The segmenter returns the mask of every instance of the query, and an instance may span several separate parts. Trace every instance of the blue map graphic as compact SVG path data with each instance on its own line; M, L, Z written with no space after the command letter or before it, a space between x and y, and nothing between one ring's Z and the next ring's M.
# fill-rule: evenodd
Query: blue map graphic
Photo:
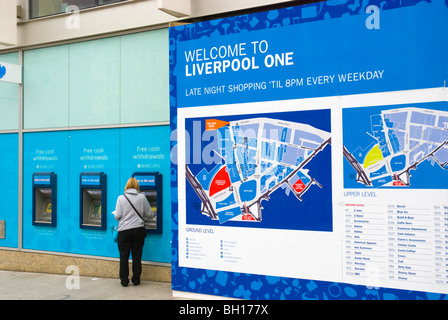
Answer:
M394 106L367 108L352 108L343 110L344 132L344 155L346 159L344 166L344 184L345 188L371 187L375 188L384 187L405 187L417 189L423 188L444 189L448 188L448 113L446 109L446 103L432 103L408 105L398 107Z
M195 136L193 141L186 141L186 145L193 146L202 140L201 149L194 149L191 156L187 158L186 174L187 220L188 224L239 226L258 228L293 229L298 230L332 231L331 160L330 109L319 110L271 113L267 119L264 114L253 114L245 116L220 116L219 120L228 123L217 130L207 131L207 139ZM200 128L204 137L205 124L210 118L186 118L186 129L190 137ZM212 155L213 162L206 159L205 155ZM203 155L199 162L196 156L199 152Z

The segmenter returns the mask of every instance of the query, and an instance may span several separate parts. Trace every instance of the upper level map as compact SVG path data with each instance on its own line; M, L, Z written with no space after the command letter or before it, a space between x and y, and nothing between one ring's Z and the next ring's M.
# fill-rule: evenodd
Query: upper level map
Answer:
M238 221L251 221L260 222L262 218L262 200L270 200L270 194L281 187L301 201L304 194L314 186L322 188L322 185L311 176L305 166L332 141L330 133L306 124L268 118L254 118L227 122L216 119L209 119L205 120L206 130L215 130L217 134L217 146L213 151L223 160L209 171L204 168L195 175L186 164L186 178L202 202L201 212L212 219L217 220L222 224L229 220Z
M367 186L371 186L375 188L383 186L388 187L411 186L412 170L431 170L418 167L423 163L429 161L432 167L437 167L446 171L448 167L448 112L441 110L426 109L414 107L408 107L386 110L382 110L380 114L370 114L370 132L365 133L371 137L373 142L364 149L360 146L350 151L344 146L344 155L356 172L356 181ZM448 176L444 175L439 178L445 181L446 186Z

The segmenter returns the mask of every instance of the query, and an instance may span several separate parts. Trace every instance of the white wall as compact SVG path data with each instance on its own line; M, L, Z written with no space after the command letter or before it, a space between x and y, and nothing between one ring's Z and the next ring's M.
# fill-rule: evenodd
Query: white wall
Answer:
M15 45L17 42L16 8L15 0L2 0L0 3L0 44L7 45Z

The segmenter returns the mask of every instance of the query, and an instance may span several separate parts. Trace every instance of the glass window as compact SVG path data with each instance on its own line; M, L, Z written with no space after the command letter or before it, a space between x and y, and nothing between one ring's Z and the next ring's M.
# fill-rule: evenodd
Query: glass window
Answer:
M30 8L30 19L41 17L62 13L65 13L67 8L68 7L73 5L77 7L81 10L87 8L118 2L125 1L127 0L29 0Z
M127 123L146 122L169 121L169 73L168 44L169 38L167 29L139 33L132 35L122 36L121 42L121 123Z
M98 5L103 5L113 3L119 2L124 0L98 0Z
M0 84L0 130L17 130L19 121L18 122L19 100L19 86L18 84L1 81ZM2 62L14 64L18 64L18 52L3 54L0 55L0 62Z
M136 123L169 121L169 82L168 29L157 30L51 47L28 50L24 51L24 94L24 129L55 128ZM4 123L0 117L0 125L18 125L18 85L15 93L7 88L3 90L5 94L1 95L3 89L0 85L0 111L13 109L1 101L9 95L15 99L15 114L9 113Z
M69 94L69 110L70 126L95 125L101 125L116 124L120 122L120 100L120 37L108 38L77 43L70 45Z
M69 70L68 49L68 45L59 46L39 49L24 51L24 129L39 128L62 127L68 126L68 74Z

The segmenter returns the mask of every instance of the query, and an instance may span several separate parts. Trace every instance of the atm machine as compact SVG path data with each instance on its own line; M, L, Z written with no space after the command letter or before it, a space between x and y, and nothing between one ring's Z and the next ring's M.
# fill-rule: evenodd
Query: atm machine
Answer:
M53 172L47 172L45 173L34 173L33 175L32 188L33 186L32 196L33 206L32 211L33 215L32 220L32 224L38 226L50 226L55 227L57 223L57 175Z
M151 209L155 216L148 219L145 216L145 228L148 233L162 233L162 198L162 175L157 172L135 172L132 176L139 182L140 192L145 195L151 207Z
M107 226L107 175L102 172L85 172L80 174L80 228L85 229L90 229L105 230Z

